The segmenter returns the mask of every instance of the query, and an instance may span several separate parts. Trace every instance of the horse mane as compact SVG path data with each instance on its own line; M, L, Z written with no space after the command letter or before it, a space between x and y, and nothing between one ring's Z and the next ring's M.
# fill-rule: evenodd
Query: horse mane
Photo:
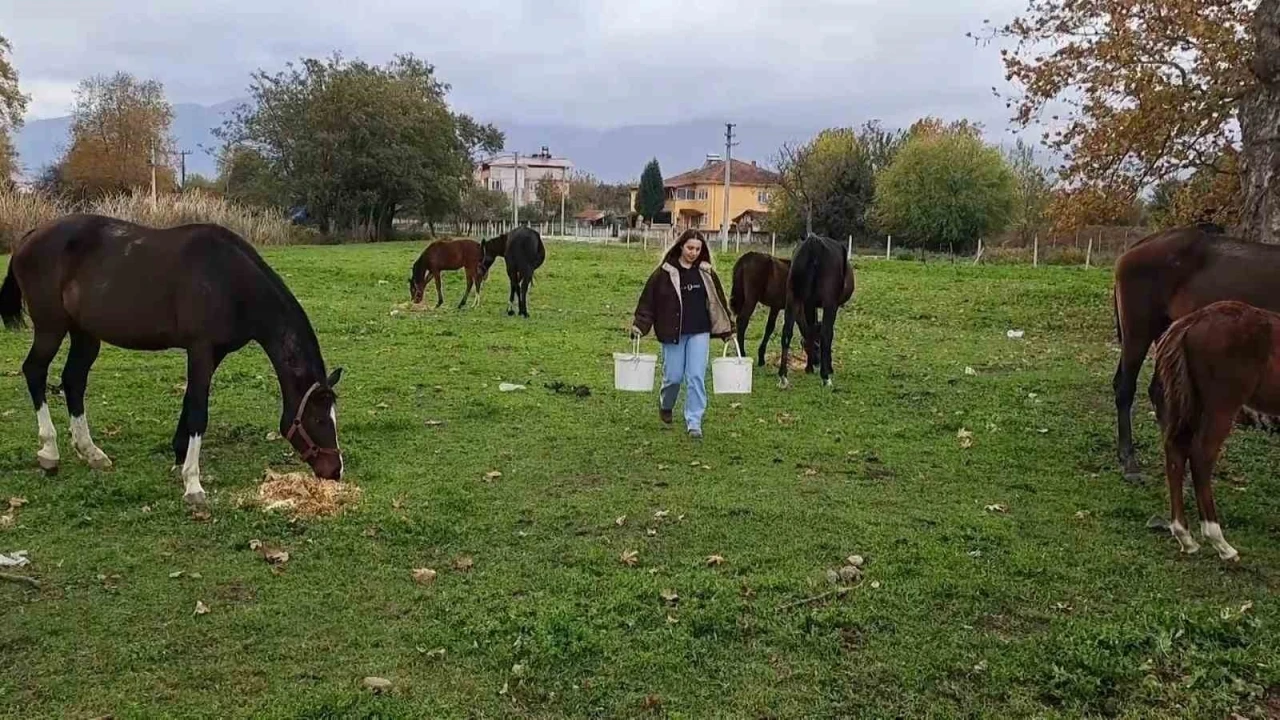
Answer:
M1155 367L1162 389L1164 407L1160 409L1163 420L1163 436L1166 441L1177 440L1185 437L1194 430L1193 424L1197 415L1198 396L1188 369L1184 340L1191 326L1199 320L1199 313L1194 313L1175 322L1158 341L1154 353Z
M217 236L226 241L259 270L267 281L267 285L276 299L280 301L303 341L302 350L308 354L307 360L317 365L320 378L324 379L326 370L320 348L318 338L303 307L278 273L274 270L248 241L230 229L216 224L204 224L197 227L213 231Z

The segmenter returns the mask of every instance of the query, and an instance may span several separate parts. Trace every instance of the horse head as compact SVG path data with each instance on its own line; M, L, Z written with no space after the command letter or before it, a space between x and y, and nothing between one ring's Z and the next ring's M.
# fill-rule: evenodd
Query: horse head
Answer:
M303 393L292 417L282 417L281 425L284 436L318 477L335 480L342 479L343 461L337 439L336 394L333 388L339 381L343 369L339 367L325 380L315 382Z

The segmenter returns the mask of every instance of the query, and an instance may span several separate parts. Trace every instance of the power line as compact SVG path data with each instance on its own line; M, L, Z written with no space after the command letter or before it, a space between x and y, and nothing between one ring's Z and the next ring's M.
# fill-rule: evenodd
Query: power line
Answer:
M731 148L739 144L734 139L734 130L735 124L726 122L724 172L724 188L723 213L720 233L721 239L721 251L728 251L728 230L730 206L731 160Z

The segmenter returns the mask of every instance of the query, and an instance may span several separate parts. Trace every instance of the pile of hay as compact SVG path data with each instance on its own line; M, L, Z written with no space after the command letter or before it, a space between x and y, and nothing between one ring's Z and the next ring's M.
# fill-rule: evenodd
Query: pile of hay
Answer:
M265 512L284 511L295 517L309 518L333 516L342 512L348 506L353 505L361 498L362 490L353 484L318 478L307 472L277 473L268 469L264 481L253 491L241 498L240 504L259 507Z

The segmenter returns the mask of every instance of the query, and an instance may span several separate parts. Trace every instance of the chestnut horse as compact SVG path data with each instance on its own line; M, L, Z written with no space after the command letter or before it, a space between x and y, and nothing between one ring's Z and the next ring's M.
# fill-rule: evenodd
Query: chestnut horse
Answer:
M0 293L0 317L9 329L22 327L24 300L35 336L22 369L38 419L39 465L50 473L56 472L61 459L46 397L47 370L67 335L71 344L61 379L69 412L72 443L77 453L94 469L110 468L111 460L92 440L85 412L86 380L103 342L126 349L149 351L184 349L187 355L187 387L172 446L184 480L184 501L195 506L206 505L199 470L200 443L207 429L210 381L224 357L253 341L261 344L278 377L283 401L279 430L319 477L340 480L344 465L337 441L336 396L333 389L341 375L341 367L328 376L315 333L302 307L280 278L248 242L224 227L204 223L157 229L97 215L69 215L29 232L11 258Z
M425 248L413 265L409 282L411 302L421 303L428 282L434 276L438 299L436 309L444 303L441 287L441 271L464 269L468 286L457 308L463 309L473 286L476 292L473 308L479 304L484 273L481 268L482 250L478 242L468 239L438 240L431 243Z
M1218 456L1240 410L1246 407L1267 415L1280 414L1280 314L1235 301L1221 301L1209 305L1177 320L1158 343L1155 352L1156 373L1159 380L1155 398L1163 433L1166 477L1170 495L1171 517L1170 529L1184 553L1195 553L1200 547L1191 537L1184 514L1182 491L1186 466L1189 460L1203 534L1223 560L1238 560L1238 552L1226 542L1219 524L1212 487L1212 476Z
M838 310L852 298L854 291L854 272L849 260L846 245L827 237L811 233L796 247L788 274L779 373L779 386L785 388L789 386L788 373L789 350L793 334L793 325L798 322L809 359L805 371L812 373L815 361L818 363L823 386L831 386L834 328ZM817 323L817 311L822 308L821 326Z
M1150 348L1175 320L1219 300L1237 300L1262 308L1280 312L1280 246L1242 241L1223 234L1222 228L1209 222L1156 232L1140 240L1117 259L1114 271L1114 313L1121 354L1113 381L1117 414L1118 458L1126 479L1133 481L1142 479L1132 440L1131 409L1141 368ZM1155 399L1158 377L1153 377L1150 393Z

